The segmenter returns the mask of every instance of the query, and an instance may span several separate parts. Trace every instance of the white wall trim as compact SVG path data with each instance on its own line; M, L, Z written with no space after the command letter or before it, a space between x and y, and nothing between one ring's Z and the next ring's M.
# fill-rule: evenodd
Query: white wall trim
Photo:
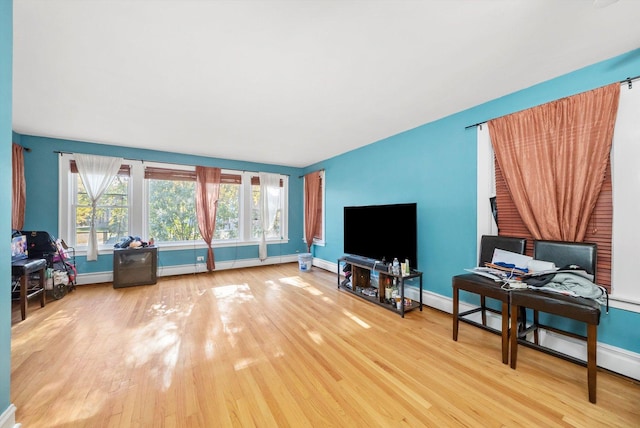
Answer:
M216 271L230 269L251 267L296 262L299 260L296 254L271 257L262 262L258 259L243 259L231 261L220 261L216 262ZM157 272L158 277L190 274L206 272L206 263L192 263L192 264L168 266L159 266ZM77 285L95 284L113 281L113 271L107 271L105 272L96 272L92 273L78 274L77 281Z
M22 424L17 424L15 421L15 413L17 409L14 404L10 404L6 410L0 415L0 428L20 428Z
M636 298L628 298L619 294L609 295L609 305L610 307L624 310L637 313L640 313L640 301Z
M312 265L337 274L337 263L334 263L326 261L322 259L317 258L313 258Z

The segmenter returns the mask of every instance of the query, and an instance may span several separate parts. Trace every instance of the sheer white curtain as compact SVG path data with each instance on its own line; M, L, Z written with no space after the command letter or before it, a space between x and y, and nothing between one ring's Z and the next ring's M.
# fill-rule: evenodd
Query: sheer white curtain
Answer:
M81 154L75 154L74 156L80 177L92 204L90 227L90 231L88 240L87 261L93 261L97 260L97 238L95 226L95 211L97 202L104 192L109 186L120 169L123 159L118 158Z
M277 212L280 207L280 199L281 195L280 186L280 178L279 174L259 173L260 185L260 199L259 206L262 230L259 247L259 260L264 261L267 257L267 252L266 235L273 228Z

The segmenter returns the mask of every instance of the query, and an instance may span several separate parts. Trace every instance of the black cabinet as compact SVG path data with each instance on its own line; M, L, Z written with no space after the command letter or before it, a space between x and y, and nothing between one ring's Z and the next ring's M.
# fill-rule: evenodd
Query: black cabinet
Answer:
M149 247L145 247L121 249L114 249L113 254L113 287L118 288L142 285L149 285L156 284L157 280L157 247L153 246Z

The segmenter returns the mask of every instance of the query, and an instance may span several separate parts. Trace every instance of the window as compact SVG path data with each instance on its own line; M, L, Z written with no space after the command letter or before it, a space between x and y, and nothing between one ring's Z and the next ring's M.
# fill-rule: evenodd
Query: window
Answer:
M194 171L153 167L147 166L145 170L145 180L148 198L147 222L148 238L153 237L156 242L175 242L192 241L200 239L197 222L194 217L195 209L195 176Z
M506 182L498 165L494 158L487 125L478 130L478 163L488 163L478 167L480 173L481 168L485 177L478 175L478 235L487 234L498 234L508 236L522 237L527 239L527 255L533 255L533 238L523 222L509 193ZM584 238L584 242L595 242L598 246L597 283L606 287L611 291L611 237L612 215L612 196L611 169L609 164L599 198L589 223L588 231ZM493 218L490 214L490 205L488 200L490 196L495 196L497 201L497 229L493 222ZM493 182L490 186L493 190L480 189L484 182L489 181L489 176ZM486 171L489 167L492 171Z
M241 234L241 208L242 178L240 175L222 174L220 184L218 205L216 213L216 223L214 236L214 240L236 240L240 238Z
M597 249L596 283L605 287L611 292L611 239L613 210L612 200L611 166L609 162L606 172L605 180L602 186L597 203L589 221L588 229L583 242L596 243ZM527 254L533 256L533 238L522 220L512 199L502 172L496 161L495 166L498 224L501 235L512 236L527 238Z
M98 203L97 218L99 244L101 251L111 250L122 236L140 236L144 240L152 238L166 248L182 249L204 244L200 235L195 212L195 167L186 165L176 165L127 160L127 165L122 166L118 175ZM228 243L250 245L255 245L260 235L260 222L256 215L256 202L259 195L259 180L255 173L227 170L223 170L216 219L214 246L224 246ZM91 209L72 155L62 154L59 161L60 179L60 235L81 254L86 250ZM288 177L283 175L281 179L281 205L278 212L276 229L269 234L267 242L279 242L287 240Z
M96 217L95 222L98 245L113 244L128 231L129 223L129 211L128 207L129 193L129 169L128 165L123 165L117 175L98 201L95 212ZM86 190L78 173L76 164L72 161L69 168L73 175L73 214L72 218L75 226L75 245L86 246L88 241L90 225L91 225L92 205Z
M260 217L260 207L259 203L260 199L260 179L256 176L251 176L251 235L252 239L259 240L262 232L262 223ZM271 239L279 238L282 234L281 219L283 206L277 212L273 228L267 231L266 238ZM280 184L280 200L283 200L283 183L281 179Z

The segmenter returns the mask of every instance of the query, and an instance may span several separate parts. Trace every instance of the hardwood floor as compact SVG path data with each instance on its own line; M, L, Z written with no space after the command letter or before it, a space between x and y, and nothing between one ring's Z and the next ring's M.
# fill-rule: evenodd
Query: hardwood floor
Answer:
M516 371L501 363L500 337L467 325L461 325L458 343L452 340L451 315L428 308L402 317L336 289L336 274L315 268L310 273L300 273L295 263L159 279L158 285L116 289L107 284L79 287L60 301L49 301L44 309L31 301L27 320L20 322L19 307L13 310L11 400L17 407L16 420L25 427L305 427L483 426L606 427L640 427L640 383L599 369L597 405L588 402L586 368L521 346Z

